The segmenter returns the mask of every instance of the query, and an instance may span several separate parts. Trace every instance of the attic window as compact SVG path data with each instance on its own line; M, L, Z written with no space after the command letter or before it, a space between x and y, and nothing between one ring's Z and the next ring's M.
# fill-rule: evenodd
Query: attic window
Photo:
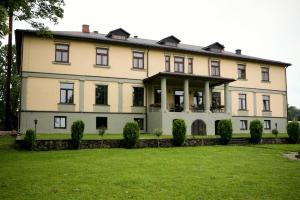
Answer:
M158 44L169 46L176 47L180 42L181 41L174 36L170 36L168 37L167 37L159 41L158 40Z
M164 44L168 46L177 46L177 43L171 42L165 42Z
M205 50L219 53L223 51L225 47L223 47L225 46L219 43L220 42L216 42L208 46L203 48Z
M121 35L112 35L111 38L114 39L122 40L126 40L126 37Z

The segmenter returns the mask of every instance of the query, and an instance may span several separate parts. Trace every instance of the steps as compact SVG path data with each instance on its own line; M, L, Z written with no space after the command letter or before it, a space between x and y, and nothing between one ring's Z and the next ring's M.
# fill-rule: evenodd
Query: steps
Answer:
M249 139L247 138L232 138L230 142L229 143L229 144L238 145L246 145L250 143Z

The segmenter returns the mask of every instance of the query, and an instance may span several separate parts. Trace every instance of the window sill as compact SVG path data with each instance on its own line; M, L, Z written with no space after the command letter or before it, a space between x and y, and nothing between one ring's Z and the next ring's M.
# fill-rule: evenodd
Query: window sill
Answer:
M141 105L143 106L135 105L130 106L133 107L145 107L147 106Z
M241 78L237 78L237 80L242 81L248 81L248 79Z
M75 105L77 104L71 103L56 103L59 105Z
M144 68L131 68L131 70L136 71L143 71L143 72L147 70Z
M109 69L112 67L109 65L104 65L94 64L94 67L97 68L102 68Z
M262 112L272 113L271 112L273 111L269 110L262 110Z
M106 104L92 104L95 106L101 106L106 107L110 107L110 105Z
M184 72L178 71L174 71L174 73L180 73L184 74Z
M249 129L239 129L242 131L247 131Z
M271 83L271 81L267 81L261 80L262 83Z
M66 127L54 127L54 129L66 129Z
M61 62L53 61L52 64L61 65L71 65L71 63L69 62Z
M238 109L238 111L249 111L246 109Z

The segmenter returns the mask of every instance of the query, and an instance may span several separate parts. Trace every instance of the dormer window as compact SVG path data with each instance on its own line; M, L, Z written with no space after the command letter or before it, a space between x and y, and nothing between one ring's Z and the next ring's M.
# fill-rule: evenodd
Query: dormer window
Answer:
M205 50L215 52L220 53L224 51L225 46L219 43L220 42L216 42L208 46L203 48Z
M177 47L177 46L180 42L180 40L176 38L177 37L171 35L171 36L165 38L159 41L158 40L158 44L164 45L168 46Z
M113 30L109 32L106 36L107 37L112 39L123 40L127 40L127 39L130 35L130 34L121 28L115 30Z

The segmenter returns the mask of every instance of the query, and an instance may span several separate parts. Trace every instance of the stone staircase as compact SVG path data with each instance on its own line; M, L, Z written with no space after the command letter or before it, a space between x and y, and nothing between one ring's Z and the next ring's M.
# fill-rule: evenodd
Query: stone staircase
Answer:
M245 145L250 144L250 142L248 138L232 138L230 142L229 143L229 144L236 145Z

